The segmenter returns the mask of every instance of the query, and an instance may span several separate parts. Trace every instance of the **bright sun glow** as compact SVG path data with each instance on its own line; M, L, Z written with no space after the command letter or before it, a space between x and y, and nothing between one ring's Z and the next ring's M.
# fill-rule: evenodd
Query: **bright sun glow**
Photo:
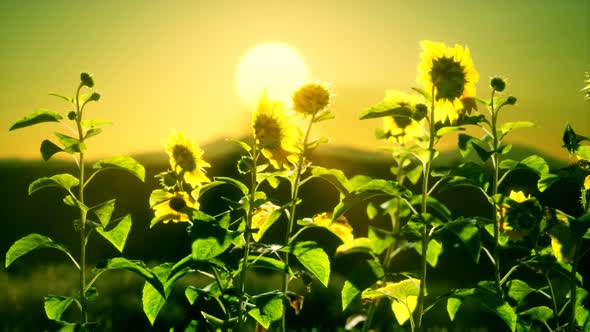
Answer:
M236 72L235 84L241 103L250 110L254 110L257 104L258 98L265 87L267 88L269 97L288 101L294 90L301 84L309 79L309 72L305 61L298 51L286 44L282 43L265 43L257 46L249 50L240 58Z

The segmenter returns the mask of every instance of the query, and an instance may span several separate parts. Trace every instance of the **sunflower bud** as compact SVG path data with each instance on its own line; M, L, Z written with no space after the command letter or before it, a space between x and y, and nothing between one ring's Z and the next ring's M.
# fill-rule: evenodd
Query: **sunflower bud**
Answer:
M495 90L499 92L501 92L505 90L506 84L505 80L499 77L493 77L490 82L490 86Z
M325 84L319 83L310 83L302 86L295 92L292 98L293 100L293 108L299 113L305 115L313 115L326 108L330 102L331 93L329 88Z
M69 120L75 120L77 116L76 112L74 111L70 111L67 116Z
M515 105L517 101L517 98L513 96L510 96L506 99L505 104L506 105Z
M99 100L101 96L99 93L95 92L93 92L89 99L89 101L99 101Z
M419 121L426 117L428 110L427 106L423 104L416 104L415 108L415 112L413 113L412 118L417 121Z
M94 83L92 75L88 73L84 72L82 74L81 72L80 78L82 85L92 88L94 85Z

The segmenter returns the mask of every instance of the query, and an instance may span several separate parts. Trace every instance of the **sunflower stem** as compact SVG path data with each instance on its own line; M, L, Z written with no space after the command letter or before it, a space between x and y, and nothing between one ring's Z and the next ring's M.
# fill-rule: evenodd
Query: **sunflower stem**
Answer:
M495 89L492 88L490 103L490 107L492 119L491 124L491 129L493 140L491 159L494 171L492 189L492 199L494 203L493 211L495 223L494 224L494 243L493 247L494 267L494 277L497 295L503 298L504 296L501 286L500 257L499 252L499 224L501 221L502 215L496 210L499 208L497 202L495 202L496 196L498 194L499 184L499 171L500 155L498 151L499 145L499 141L497 131L497 126L498 112L495 108L494 103Z
M435 131L435 111L435 85L433 84L432 88L430 117L429 120L429 136L428 159L423 166L422 198L421 213L423 215L427 213L428 184L431 165L434 155ZM426 293L427 265L427 250L429 241L428 230L428 226L424 224L421 231L422 235L421 247L421 279L417 307L415 323L418 330L422 330L422 318L424 310L424 300Z
M88 323L87 303L86 292L86 245L87 241L86 226L86 220L87 212L79 206L80 212L80 282L80 304L83 322ZM81 82L76 93L76 98L75 102L76 110L76 122L78 134L79 146L79 187L78 200L84 205L85 173L83 144L84 140L84 132L82 126L83 106L81 109L79 102L79 94L83 85Z
M238 314L238 331L242 331L244 320L243 318L244 314L244 297L246 274L248 266L247 261L249 254L251 234L251 227L254 210L254 204L257 185L257 161L258 155L256 139L254 139L252 150L252 157L253 163L251 171L251 190L249 200L249 206L246 219L245 231L244 235L245 239L243 255L242 269L240 275L240 279L239 283L240 291Z
M303 142L302 151L299 157L295 178L291 189L291 203L288 221L288 227L285 233L284 240L284 245L286 246L290 244L289 240L291 235L296 215L296 208L301 176L303 172L303 167L305 163L305 159L307 152L307 144L314 118L313 114L309 122ZM286 296L288 289L288 283L289 281L287 272L284 271L282 281L282 291L284 296ZM281 322L281 330L286 332L286 320L287 306L284 306ZM283 259L287 268L289 265L289 253L285 251Z

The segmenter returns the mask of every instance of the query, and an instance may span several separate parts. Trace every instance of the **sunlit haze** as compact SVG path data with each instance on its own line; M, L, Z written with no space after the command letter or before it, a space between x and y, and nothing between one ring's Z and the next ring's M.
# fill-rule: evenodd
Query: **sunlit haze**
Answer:
M163 151L162 141L171 128L183 131L198 144L203 145L225 138L238 138L248 135L253 101L267 81L274 81L268 90L288 97L290 86L303 79L317 79L331 83L335 95L332 106L337 119L315 126L313 136L328 136L332 146L345 146L375 151L385 144L374 137L374 129L382 125L379 120L359 121L358 116L363 110L382 99L387 88L407 90L415 85L420 51L419 42L424 39L468 46L480 76L476 91L481 98L489 97L488 78L499 74L508 79L507 92L518 97L518 105L502 114L501 121L531 120L537 124L536 128L523 129L513 135L509 142L537 148L550 157L568 158L561 141L564 125L569 121L580 134L590 135L590 103L585 102L580 90L584 85L584 73L590 70L590 1L419 1L228 1L118 1L82 2L59 0L55 1L0 1L0 158L21 158L40 159L39 144L61 127L51 124L9 132L8 128L14 121L39 108L46 108L67 114L68 108L64 102L47 94L51 92L74 95L80 71L92 72L102 100L88 107L86 117L111 120L114 124L88 143L89 158L120 154L134 154ZM450 148L456 141L442 142Z

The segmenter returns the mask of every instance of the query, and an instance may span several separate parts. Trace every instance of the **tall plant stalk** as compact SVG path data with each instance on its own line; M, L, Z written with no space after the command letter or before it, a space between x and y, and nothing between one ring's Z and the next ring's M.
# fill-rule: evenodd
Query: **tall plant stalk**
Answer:
M499 187L499 165L500 163L499 142L497 130L497 126L498 110L495 109L494 99L496 88L492 88L490 101L491 123L491 133L493 140L492 152L490 157L492 162L493 170L492 197L495 200ZM499 223L502 216L497 210L498 206L498 202L494 202L494 207L493 211L494 215L494 239L493 250L494 280L497 294L501 297L503 297L503 292L501 288L500 260L499 251Z
M87 211L80 207L79 206L80 212L80 291L80 303L83 321L84 323L88 322L86 288L86 252L87 236L86 223ZM85 173L84 154L84 132L82 126L83 109L84 105L80 106L79 97L80 89L84 86L82 82L78 88L76 94L76 122L78 134L79 146L79 157L78 161L79 173L79 188L78 201L84 206Z
M288 226L285 232L284 241L283 240L284 245L289 245L289 241L293 228L295 222L297 202L299 193L300 182L306 160L307 150L307 145L312 125L314 120L314 116L311 116L306 131L303 142L302 149L297 165L295 176L291 189L291 199L288 220ZM284 271L282 281L282 291L285 297L288 290L289 277L287 272ZM284 307L281 322L281 330L286 332L286 313L287 307ZM289 264L289 253L285 252L283 258L284 262L287 267Z
M245 237L244 246L242 268L240 275L239 284L240 294L238 312L238 331L242 331L244 319L243 318L244 312L243 308L244 304L245 284L248 265L248 257L250 253L251 235L252 237L251 230L252 220L254 212L254 206L255 196L258 184L257 181L257 171L258 147L256 143L256 139L254 139L252 150L252 167L250 172L251 178L251 184L248 209L247 213L244 237Z
M428 206L427 204L429 179L432 161L434 157L435 131L435 121L434 117L435 103L435 86L433 85L431 93L432 98L431 103L430 116L428 120L429 126L429 135L428 158L423 165L423 172L421 212L422 215L426 215ZM422 318L424 310L424 300L426 292L427 268L427 251L429 242L428 225L424 224L421 231L422 235L421 246L422 244L421 253L420 289L417 302L416 319L415 318L416 326L419 330L422 328Z

